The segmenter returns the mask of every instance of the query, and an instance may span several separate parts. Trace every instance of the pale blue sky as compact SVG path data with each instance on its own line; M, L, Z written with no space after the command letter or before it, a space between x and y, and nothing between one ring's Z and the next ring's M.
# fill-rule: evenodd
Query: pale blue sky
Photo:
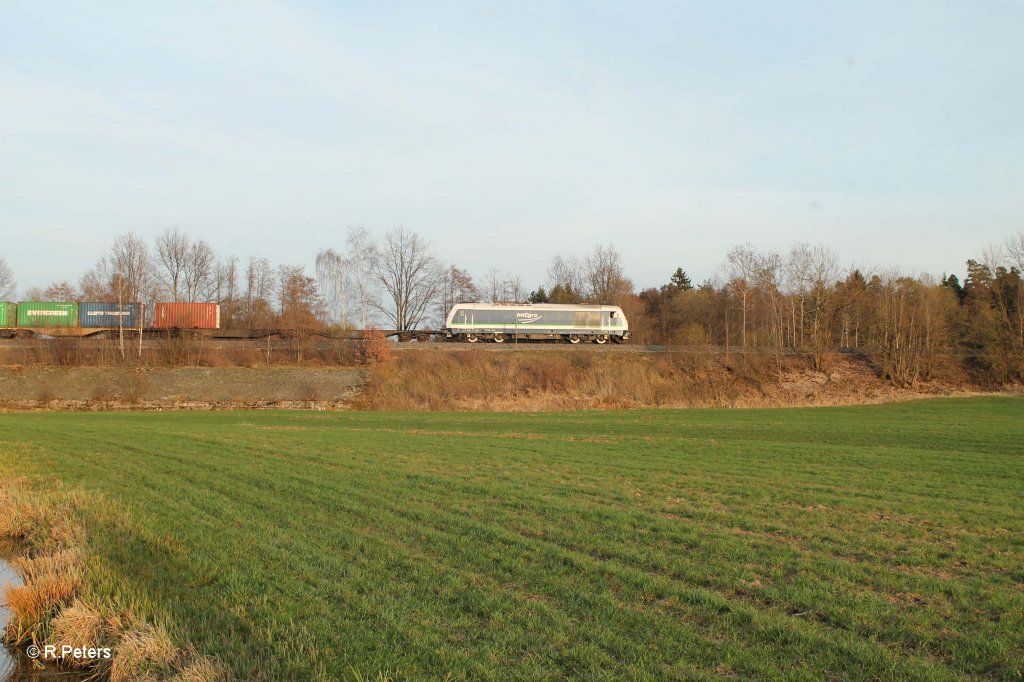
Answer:
M680 264L698 280L714 274L730 245L745 242L786 251L794 241L826 242L851 263L936 272L963 270L963 260L1024 227L1024 2L985 0L912 2L436 2L374 3L169 0L165 2L5 0L0 6L0 219L4 255L15 269L20 289L79 277L122 231L150 237L171 225L208 240L219 252L311 265L318 247L343 245L345 226L361 223L379 234L399 222L425 235L440 256L482 278L490 267L520 273L529 288L541 283L552 254L586 253L597 243L614 243L638 286L660 285Z

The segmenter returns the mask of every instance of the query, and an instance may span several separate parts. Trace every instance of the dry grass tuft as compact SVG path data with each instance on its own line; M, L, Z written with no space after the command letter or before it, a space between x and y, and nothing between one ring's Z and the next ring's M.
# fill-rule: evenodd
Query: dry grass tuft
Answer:
M39 551L56 551L81 545L83 538L81 528L74 515L84 504L84 496L80 493L56 493L39 490L20 477L0 485L0 537L20 540Z
M10 565L27 583L36 582L50 577L72 575L77 579L80 575L78 567L82 559L82 550L69 548L42 555L17 557L10 560Z
M111 625L99 610L77 599L72 605L62 610L52 622L49 642L59 647L67 646L80 648L109 646L113 633ZM65 665L73 667L89 667L91 662L74 658L64 661Z
M4 537L16 539L27 539L37 526L44 512L43 508L38 499L28 494L25 489L27 485L25 479L18 478L10 481L0 488L0 510L4 510L0 517L0 537Z
M4 638L8 643L17 645L29 641L42 641L53 617L65 606L73 600L81 585L80 552L72 549L66 549L50 554L12 559L10 565L22 578L25 584L9 588L6 593L6 600L12 616L4 633Z
M130 630L122 634L115 647L111 676L111 682L125 682L152 677L157 680L170 670L180 655L180 651L163 628L151 625L144 625L139 628Z
M177 672L173 677L169 678L169 682L222 682L231 679L229 671L221 664L208 656L195 660Z
M70 602L80 585L76 581L58 576L49 577L23 585L9 588L6 593L6 600L12 616L5 631L5 639L12 644L20 644L29 640L42 639L42 634L59 607Z
M24 539L32 532L36 515L34 508L24 501L5 499L0 495L0 506L5 512L0 518L0 537L19 539Z

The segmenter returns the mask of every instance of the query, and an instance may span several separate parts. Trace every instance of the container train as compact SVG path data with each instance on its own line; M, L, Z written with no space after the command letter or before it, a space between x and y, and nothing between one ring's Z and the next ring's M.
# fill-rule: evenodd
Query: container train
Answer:
M120 330L141 330L145 308L143 304L132 302L75 302L28 301L15 303L0 302L0 330L8 335L15 334L19 331L64 336L86 336ZM211 303L155 303L152 329L220 329L220 305Z
M488 304L469 303L454 305L446 319L444 333L447 338L472 343L484 340L500 343L518 340L563 340L573 344L588 342L602 344L612 341L620 343L628 340L630 333L627 319L619 306L574 304Z
M147 315L144 304L133 302L28 302L0 303L0 336L33 335L62 336L98 336L118 332L137 334L173 330L202 331L217 338L253 338L294 331L283 329L258 329L221 330L221 307L215 303L157 302L151 315ZM426 341L433 337L472 343L483 341L554 340L578 344L584 342L604 344L610 341L620 343L629 339L630 331L627 319L620 307L608 305L567 304L502 304L460 303L452 307L441 330L381 330L385 335L397 337L399 341L417 340Z

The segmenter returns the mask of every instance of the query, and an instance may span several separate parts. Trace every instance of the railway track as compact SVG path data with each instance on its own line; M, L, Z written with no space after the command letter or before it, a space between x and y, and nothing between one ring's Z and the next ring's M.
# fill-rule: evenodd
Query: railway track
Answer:
M563 341L545 340L468 343L442 340L413 341L391 344L392 351L400 353L433 352L513 352L522 351L555 352L646 353L675 353L691 355L776 355L775 349L748 349L744 351L735 347L713 346L673 346L636 344L628 342L621 344L568 343ZM244 348L262 350L268 345L276 351L288 349L294 338L272 335L252 338L222 337L203 337L192 339L193 343L211 343L214 347L227 351ZM117 344L115 339L94 337L61 337L49 339L25 337L10 339L0 339L0 350L33 349L45 350L55 343L80 343L87 347ZM358 336L330 338L314 336L305 340L307 349L329 349L342 342L358 340ZM151 351L163 349L167 341L159 338L143 338L142 350ZM781 355L800 355L799 351L789 349L781 351ZM138 339L125 343L131 349L138 348Z
M419 352L430 351L455 352L477 350L488 352L500 352L521 350L562 351L570 350L586 352L593 351L628 352L663 352L668 349L664 346L651 346L624 344L571 344L564 342L540 341L526 341L498 343L471 343L444 341L413 341L404 343L391 343L392 350L396 352ZM87 347L99 347L118 343L115 339L88 337L61 337L52 339L34 338L0 339L0 349L12 349L47 348L54 344L82 344ZM248 339L226 338L208 338L191 339L192 344L208 343L217 348L227 350L245 347L259 349L268 344L275 348L289 347L295 340L284 337L268 337ZM359 339L343 338L332 339L313 337L305 341L306 346L314 348L330 348L338 344ZM149 350L163 348L167 341L160 339L144 338L141 345L143 349ZM138 339L134 339L124 344L132 349L138 348Z

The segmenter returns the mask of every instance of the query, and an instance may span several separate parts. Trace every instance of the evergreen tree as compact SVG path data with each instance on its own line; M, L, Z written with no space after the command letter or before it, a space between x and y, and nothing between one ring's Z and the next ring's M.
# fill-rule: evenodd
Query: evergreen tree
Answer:
M548 296L543 286L540 286L535 292L531 292L528 299L530 303L538 304L539 303L546 303L549 301Z
M581 294L573 289L569 284L558 284L553 287L548 295L547 300L552 303L562 303L577 304L583 301Z
M964 289L961 285L958 278L955 274L951 274L942 278L941 283L942 286L952 290L955 294L959 303L963 304L966 293Z
M685 271L680 266L671 276L669 284L662 288L665 289L672 289L678 291L688 291L694 288L690 279Z

